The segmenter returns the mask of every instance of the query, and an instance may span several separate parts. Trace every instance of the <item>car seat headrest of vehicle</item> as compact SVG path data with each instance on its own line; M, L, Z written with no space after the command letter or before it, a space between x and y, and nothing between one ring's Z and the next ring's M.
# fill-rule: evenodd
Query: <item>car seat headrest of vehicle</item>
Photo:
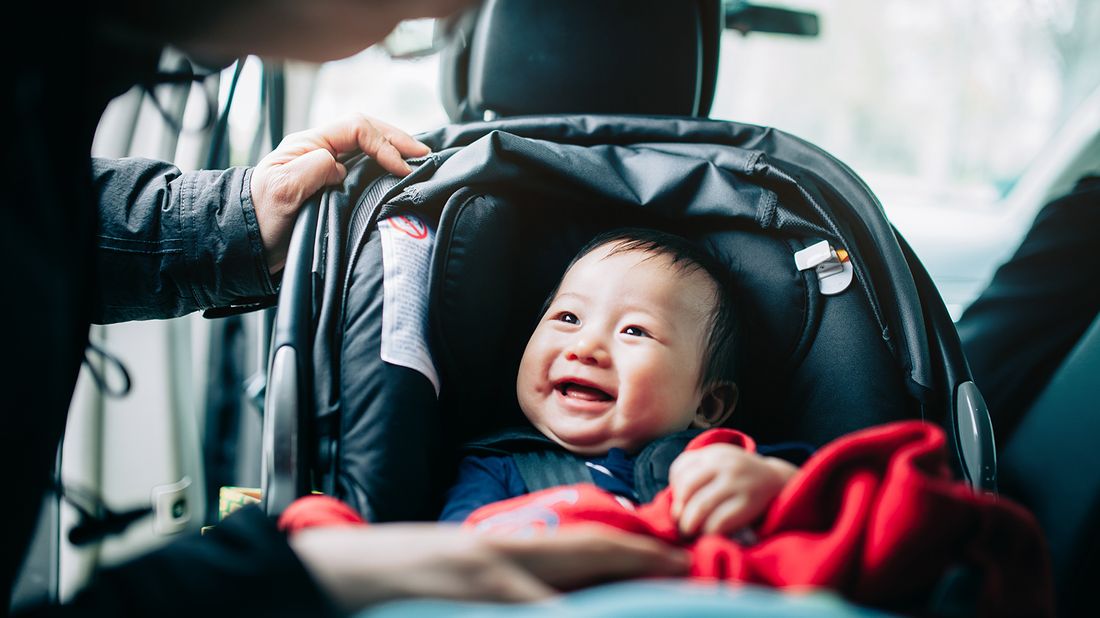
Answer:
M444 54L440 68L443 101L452 120L479 120L501 116L567 113L631 114L704 116L708 115L716 78L721 3L715 0L601 0L556 0L552 2L531 2L519 0L486 0L478 13L455 26L463 33Z

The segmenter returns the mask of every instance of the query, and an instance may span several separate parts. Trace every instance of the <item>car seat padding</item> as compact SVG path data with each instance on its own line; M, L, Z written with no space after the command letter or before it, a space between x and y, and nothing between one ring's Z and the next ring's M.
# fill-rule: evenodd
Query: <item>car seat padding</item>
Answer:
M795 270L788 242L752 229L707 230L721 224L708 219L704 227L639 212L642 208L602 208L597 204L564 205L530 194L507 197L473 196L456 205L457 216L443 230L451 235L439 241L439 250L448 257L439 261L433 301L436 358L444 383L450 385L440 399L444 412L462 419L446 432L469 438L506 426L524 423L515 404L514 382L520 356L546 297L577 249L598 232L622 225L650 225L683 234L713 248L732 266L743 316L742 405L731 421L737 426L749 428L764 439L797 439L819 444L867 424L908 417L911 412L891 357L858 294L841 295L822 303L812 279Z

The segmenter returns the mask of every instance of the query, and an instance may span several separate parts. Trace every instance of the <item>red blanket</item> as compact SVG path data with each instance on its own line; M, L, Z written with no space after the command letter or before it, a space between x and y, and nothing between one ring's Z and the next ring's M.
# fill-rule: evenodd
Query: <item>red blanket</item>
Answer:
M755 530L756 542L746 543L712 535L682 540L670 515L671 490L662 491L652 502L636 507L589 484L550 489L482 507L471 515L466 525L496 533L515 533L580 523L601 522L625 531L650 535L690 548L694 555L692 576L778 586L822 586L838 590L857 602L878 606L891 605L925 594L952 565L974 565L984 577L979 608L985 615L1053 615L1051 577L1045 546L1034 518L1022 507L993 495L976 493L966 484L952 479L942 430L932 425L913 421L894 423L856 432L831 442L813 455L774 501ZM711 430L692 440L688 450L717 442L730 442L753 450L754 441L737 431Z
M752 533L738 535L738 540L712 535L683 540L669 513L672 492L664 490L649 504L638 506L586 483L554 488L484 506L471 514L465 525L489 534L545 533L569 524L599 522L625 531L650 535L690 549L694 555L692 577L791 587L821 586L837 590L858 603L891 607L925 597L951 566L972 565L983 578L979 602L980 613L991 616L1053 616L1052 583L1045 545L1035 520L1024 508L994 495L977 493L966 484L952 479L942 430L915 420L866 429L835 440L814 454L773 502ZM308 526L350 522L359 518L348 506L317 496L294 503L279 523L292 530ZM717 442L733 443L751 450L756 447L750 437L730 429L706 431L690 443L689 450Z

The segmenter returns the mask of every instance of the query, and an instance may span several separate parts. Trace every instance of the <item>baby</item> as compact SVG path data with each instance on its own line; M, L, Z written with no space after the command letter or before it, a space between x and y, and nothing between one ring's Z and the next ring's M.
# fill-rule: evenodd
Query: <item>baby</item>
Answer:
M587 463L596 486L634 501L634 456L652 442L691 428L707 429L719 426L732 414L739 396L735 378L736 316L723 265L684 238L653 230L621 229L602 234L580 250L550 298L521 358L516 388L519 406L532 425L547 438ZM669 474L672 517L683 536L732 533L756 519L798 469L789 462L753 452L748 437L738 434L687 450L674 459ZM441 520L462 521L485 504L529 493L511 456L469 456L461 462L458 480L448 494Z
M1040 530L1026 510L1002 498L976 492L952 478L943 430L922 421L902 421L856 431L822 446L799 468L758 448L746 434L719 427L732 414L739 394L734 380L735 316L725 269L685 239L649 230L619 230L598 237L579 252L550 298L522 356L516 387L519 406L537 432L496 442L462 461L457 482L448 494L442 518L505 541L581 524L648 536L689 551L690 577L785 587L828 587L864 604L906 609L931 590L950 565L978 565L988 578L982 588L982 615L1050 615L1050 582ZM310 496L297 500L280 517L280 526L291 532L314 526L363 525L363 519L349 506L329 496ZM578 464L570 481L559 482L539 473L541 461ZM672 460L665 488L661 470ZM674 456L650 457L666 447Z

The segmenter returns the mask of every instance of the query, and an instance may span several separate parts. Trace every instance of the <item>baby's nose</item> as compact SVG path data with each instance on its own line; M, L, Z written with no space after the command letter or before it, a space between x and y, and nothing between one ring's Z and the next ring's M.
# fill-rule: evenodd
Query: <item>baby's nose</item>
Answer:
M610 355L603 345L594 338L577 338L565 351L565 356L566 360L579 362L583 364L603 367L608 365L610 361Z

